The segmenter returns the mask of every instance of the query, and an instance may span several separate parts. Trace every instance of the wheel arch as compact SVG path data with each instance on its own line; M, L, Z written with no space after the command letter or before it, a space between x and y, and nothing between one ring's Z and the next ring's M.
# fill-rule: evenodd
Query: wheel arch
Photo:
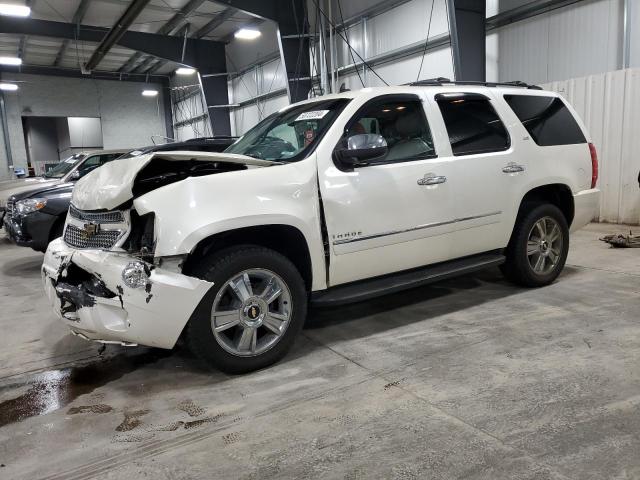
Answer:
M575 215L575 208L573 195L569 186L562 183L555 183L538 186L529 190L523 197L520 203L518 211L518 218L524 213L527 204L536 203L549 203L558 207L563 214L570 228Z
M304 280L307 291L311 291L313 282L313 268L311 254L307 240L302 232L296 227L285 224L266 224L260 225L236 228L216 233L200 240L188 255L183 267L183 273L188 274L194 271L199 259L215 251L234 245L256 245L271 249L281 254L290 260L296 267Z

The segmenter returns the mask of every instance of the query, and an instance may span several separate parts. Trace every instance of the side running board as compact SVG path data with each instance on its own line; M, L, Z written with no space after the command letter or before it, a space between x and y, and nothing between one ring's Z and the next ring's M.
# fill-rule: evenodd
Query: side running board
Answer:
M323 291L312 293L311 301L314 306L331 306L361 301L424 285L449 278L477 271L504 263L506 257L498 250L431 265L415 269L336 286Z

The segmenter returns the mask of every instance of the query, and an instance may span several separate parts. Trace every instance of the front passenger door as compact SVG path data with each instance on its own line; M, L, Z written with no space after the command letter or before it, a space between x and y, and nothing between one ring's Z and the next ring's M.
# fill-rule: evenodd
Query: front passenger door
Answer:
M335 285L404 270L449 259L450 253L450 237L454 212L449 180L453 173L450 163L438 157L422 99L414 94L382 95L369 101L347 122L341 143L353 135L369 134L382 135L388 146L388 153L383 157L372 160L366 165L349 168L342 164L334 157L333 163L324 169L319 162L320 189L326 221L330 251L329 284Z

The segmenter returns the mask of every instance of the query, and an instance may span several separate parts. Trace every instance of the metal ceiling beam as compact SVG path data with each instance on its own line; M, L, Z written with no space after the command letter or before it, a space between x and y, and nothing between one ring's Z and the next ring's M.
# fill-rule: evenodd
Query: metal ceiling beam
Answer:
M222 25L225 21L232 17L237 11L235 8L227 8L220 12L206 24L194 33L194 38L202 38L206 36Z
M86 71L92 71L100 62L109 51L123 36L149 2L151 0L134 0L124 12L104 38L96 48L89 60L85 65Z
M184 7L170 19L158 30L157 34L167 35L184 26L188 21L188 17L206 1L204 0L190 0ZM136 51L119 71L127 72L131 71L136 63L145 55Z
M149 82L161 83L168 88L168 77L163 75L127 74L116 72L112 72L96 71L89 75L83 74L75 68L67 68L50 66L28 65L23 65L19 67L5 66L0 66L0 72L15 73L56 76L79 78L91 78L98 79L148 83Z
M27 35L23 35L20 39L18 47L17 56L19 58L23 59L25 55L26 51L27 42L28 38ZM25 6L30 7L30 8L34 5L35 1L36 0L28 0L25 2Z
M236 8L229 7L219 13L206 24L194 33L193 38L199 39L208 35L220 26L237 12ZM165 60L159 60L155 61L152 59L148 59L144 62L134 71L139 72L143 72L154 73L161 68L167 63Z
M82 0L78 7L71 22L79 28L89 7L92 0ZM70 41L71 40L65 39L62 44L54 62L54 66L58 67L61 63L68 48Z
M74 24L29 18L21 18L0 16L0 33L19 35L28 35L94 42L98 43L104 39L109 29L100 27L81 25L79 27ZM176 62L181 62L184 43L184 39L171 36L133 31L128 31L116 42L119 46ZM188 38L184 63L188 65L202 62L206 57L208 51L212 51L225 46L220 42L209 40Z

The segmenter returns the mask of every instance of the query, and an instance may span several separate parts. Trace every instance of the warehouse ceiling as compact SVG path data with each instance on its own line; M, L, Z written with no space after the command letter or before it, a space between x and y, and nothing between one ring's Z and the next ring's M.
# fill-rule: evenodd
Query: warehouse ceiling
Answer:
M256 18L234 9L206 0L149 0L127 30L168 35L184 36L186 32L189 37L211 40L227 41L239 27L256 22ZM45 36L0 34L0 56L21 56L24 66L53 67L78 70L90 59L99 44L95 42L59 39ZM33 9L29 18L107 28L112 28L134 0L32 0L25 3ZM112 47L95 68L94 72L105 72L167 74L173 72L178 65L116 45Z

